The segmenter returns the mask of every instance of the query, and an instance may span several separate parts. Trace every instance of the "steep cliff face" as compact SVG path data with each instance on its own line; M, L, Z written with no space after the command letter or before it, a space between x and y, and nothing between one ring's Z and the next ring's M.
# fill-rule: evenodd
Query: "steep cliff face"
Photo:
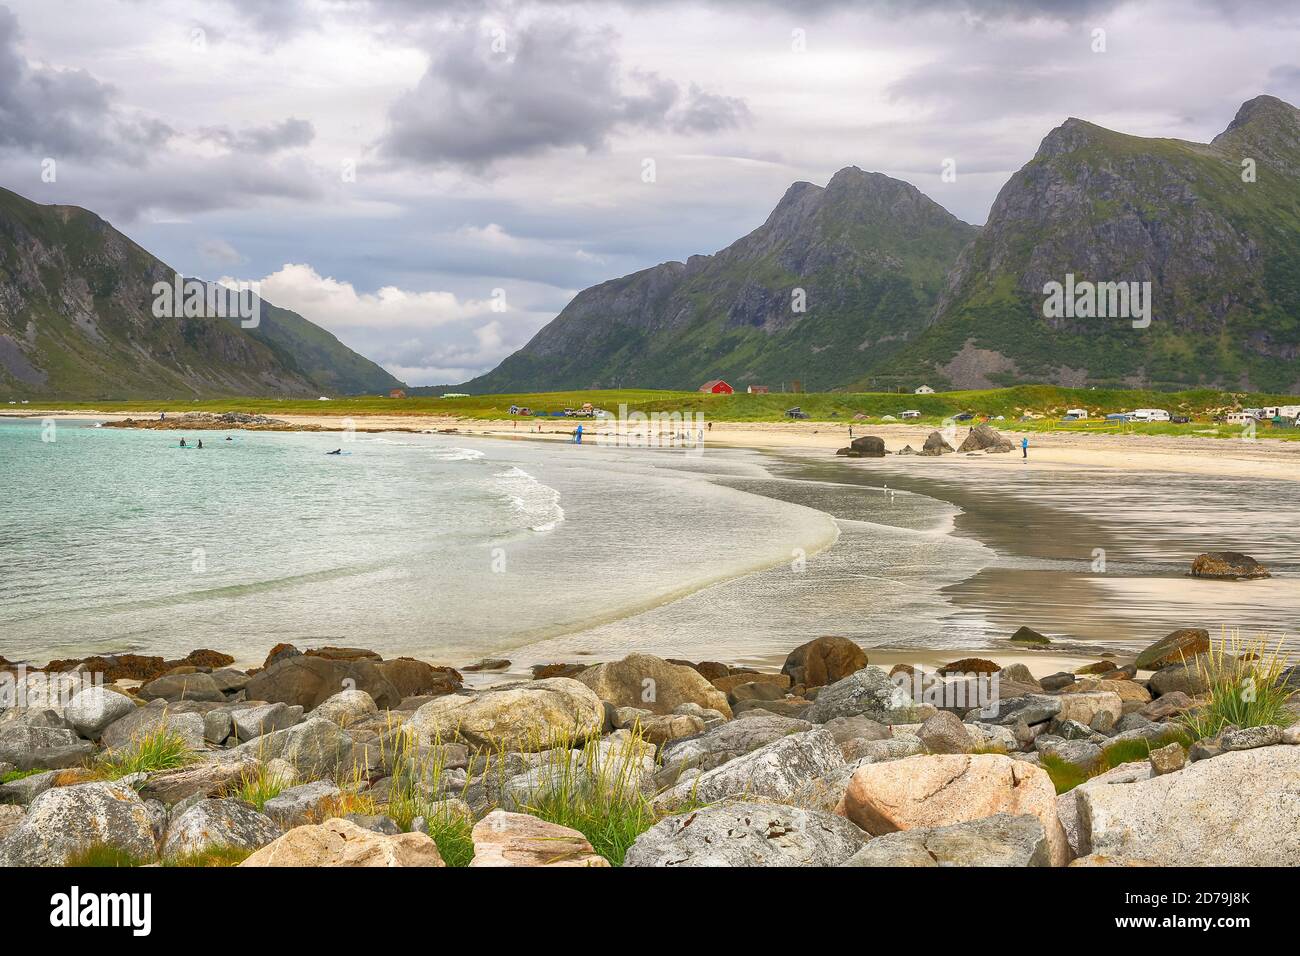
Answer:
M584 290L526 346L490 373L466 384L467 391L488 392L619 386L691 388L710 378L723 377L738 387L754 383L776 385L796 378L819 390L839 387L883 363L921 329L958 254L978 230L959 221L907 183L851 167L838 172L825 188L806 183L793 184L762 226L715 255L667 263Z
M333 336L291 312L263 303L260 326L243 330L236 319L154 317L154 285L174 281L175 272L91 212L74 207L40 205L0 189L0 399L49 397L66 399L179 398L230 395L310 395L325 390L339 392L377 391L399 384L389 373L341 345Z
M928 330L899 357L892 372L902 379L924 378L958 387L980 387L1038 380L1057 384L1198 385L1288 391L1300 385L1300 111L1276 98L1261 95L1243 105L1230 126L1210 144L1125 136L1073 118L1047 135L1037 155L1004 186L979 237L964 251L949 281ZM1151 282L1151 325L1139 330L1123 317L1044 315L1045 284L1065 281L1068 274L1078 282Z

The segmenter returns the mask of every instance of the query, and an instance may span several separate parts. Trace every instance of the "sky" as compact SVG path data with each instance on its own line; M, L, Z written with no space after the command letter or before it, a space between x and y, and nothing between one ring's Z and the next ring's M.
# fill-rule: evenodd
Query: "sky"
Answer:
M1264 92L1300 104L1300 4L1292 0L1191 0L1124 3L1110 0L657 0L488 0L0 0L0 185L37 201L89 207L184 275L260 282L264 299L304 315L412 385L458 383L488 370L522 345L584 287L670 260L715 252L761 224L793 181L822 183L851 164L906 180L967 222L982 224L999 189L1052 129L1071 115L1135 134L1207 141L1225 127L1243 101Z

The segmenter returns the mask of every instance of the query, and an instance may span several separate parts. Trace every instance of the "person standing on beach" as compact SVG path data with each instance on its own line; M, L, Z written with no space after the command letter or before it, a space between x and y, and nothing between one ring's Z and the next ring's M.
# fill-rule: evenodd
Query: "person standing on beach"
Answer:
M1029 443L1027 437L1022 437L1021 447L1022 449L1022 458L1027 460L1027 451Z

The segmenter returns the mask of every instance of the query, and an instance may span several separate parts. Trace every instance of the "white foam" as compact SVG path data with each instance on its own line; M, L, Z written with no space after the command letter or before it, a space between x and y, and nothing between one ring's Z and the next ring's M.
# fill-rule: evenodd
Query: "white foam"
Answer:
M486 457L484 452L475 449L461 448L458 447L444 450L437 455L439 460L451 462L458 461L473 461L482 459Z
M493 483L511 505L515 512L521 516L530 530L543 533L553 530L565 519L565 513L560 504L560 493L555 489L542 483L529 473L517 467L512 467L493 476Z

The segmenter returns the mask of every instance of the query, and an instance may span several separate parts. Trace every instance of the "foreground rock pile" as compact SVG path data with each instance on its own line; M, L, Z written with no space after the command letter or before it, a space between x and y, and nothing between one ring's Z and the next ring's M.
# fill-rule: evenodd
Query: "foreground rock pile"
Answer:
M261 669L237 671L223 655L200 651L183 660L100 658L19 675L21 693L0 720L0 865L58 866L107 849L144 863L220 856L244 866L444 866L450 861L449 826L460 834L471 866L677 866L810 866L1298 865L1300 857L1300 725L1232 728L1209 740L1190 740L1179 717L1202 706L1205 687L1195 661L1210 648L1203 630L1174 632L1137 658L1144 671L1110 662L1036 679L1026 667L968 658L931 672L901 664L888 674L851 640L825 636L792 650L780 673L637 654L588 667L560 663L534 669L539 677L470 691L452 668L355 649L276 647ZM599 851L583 832L549 818L557 803L607 806L606 788L641 807L643 822L618 852ZM166 767L128 761L164 739L181 751ZM81 683L95 667L111 677L103 687Z

